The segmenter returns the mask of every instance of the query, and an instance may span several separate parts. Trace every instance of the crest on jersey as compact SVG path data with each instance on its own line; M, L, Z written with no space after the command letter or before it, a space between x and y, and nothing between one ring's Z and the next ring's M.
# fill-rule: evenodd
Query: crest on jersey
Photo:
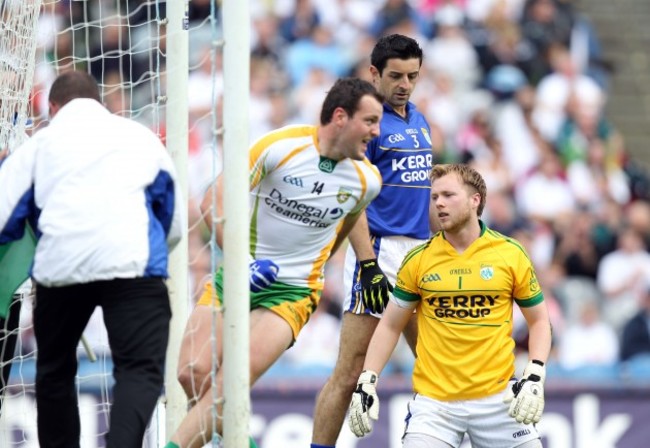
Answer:
M349 189L344 187L340 187L336 197L338 202L342 204L348 200L351 196L353 191Z
M433 145L432 144L431 138L426 128L421 128L421 130L425 138L429 145Z
M486 280L490 280L492 279L494 274L493 267L490 265L482 265L480 271L480 275L482 279Z

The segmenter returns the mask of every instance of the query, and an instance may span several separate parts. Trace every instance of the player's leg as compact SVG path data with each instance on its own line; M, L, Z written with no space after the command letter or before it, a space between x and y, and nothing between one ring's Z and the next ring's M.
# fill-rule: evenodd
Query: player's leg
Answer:
M88 322L97 302L98 289L89 284L52 288L48 288L41 285L37 285L37 299L34 306L33 315L34 332L38 350L36 366L36 395L38 435L40 447L61 446L74 448L79 447L80 429L80 421L75 383L75 377L77 370L77 357L76 350L82 333Z
M113 360L115 382L107 443L107 448L115 448L141 445L145 431L162 391L164 380L164 369L171 315L168 291L163 279L159 278L137 278L133 279L117 279L105 283L101 304Z
M222 345L222 338L217 334L215 338L211 338L216 327L212 324L216 315L221 314L213 308L216 303L213 298L213 289L210 282L208 282L201 297L192 312L186 325L181 345L178 366L178 379L192 405L203 396L210 386L211 380L210 376L213 363L213 352L216 356L217 367L221 361Z
M334 446L341 430L349 404L363 366L368 345L379 320L371 315L360 315L346 312L342 319L339 347L339 355L333 372L323 387L317 398L314 414L314 423L312 437L312 443L326 446Z
M251 327L250 342L250 353L251 368L250 375L251 385L255 383L265 371L269 369L286 349L291 345L294 339L294 333L288 322L274 312L264 308L257 308L251 311L250 322ZM210 441L214 432L221 434L222 428L222 423L220 419L213 419L213 406L212 393L206 393L190 411L170 440L184 448L201 447ZM223 397L223 368L217 372L216 382L217 388L217 396ZM223 415L221 403L217 403L217 415Z
M334 446L342 428L351 397L362 369L368 345L380 317L367 314L361 303L358 265L355 254L352 248L348 247L345 258L344 275L343 281L345 294L339 344L339 353L334 370L317 397L313 416L314 420L312 436L312 445ZM375 240L375 250L378 250L379 240Z

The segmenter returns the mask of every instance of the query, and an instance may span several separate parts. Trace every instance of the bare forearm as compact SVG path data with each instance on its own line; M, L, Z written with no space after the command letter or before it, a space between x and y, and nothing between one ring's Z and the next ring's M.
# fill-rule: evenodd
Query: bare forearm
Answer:
M548 321L539 321L532 323L529 327L529 359L536 359L546 363L550 353L552 336L550 322Z
M364 369L380 373L383 369L390 358L396 346L402 332L412 315L412 309L402 309L393 302L389 302L388 306L374 333L368 348L364 365Z
M365 211L363 211L357 220L356 223L349 233L349 240L351 245L354 250L358 260L366 260L378 257L377 256L373 248L370 238L369 228Z

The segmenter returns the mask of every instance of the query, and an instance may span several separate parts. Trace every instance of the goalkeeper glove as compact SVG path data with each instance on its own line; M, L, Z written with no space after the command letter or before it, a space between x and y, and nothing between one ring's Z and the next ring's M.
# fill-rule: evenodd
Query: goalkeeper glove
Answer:
M388 279L379 266L376 258L358 262L360 265L360 280L362 292L362 299L365 307L374 313L382 313L388 303L389 297L389 292L393 292L393 288Z
M379 400L376 391L378 376L375 372L368 370L364 370L359 377L356 389L352 396L349 412L349 426L352 432L358 437L362 437L372 431L372 420L377 420L379 413Z
M279 268L273 261L266 259L252 260L249 266L250 286L250 290L253 292L259 292L274 283L277 279Z
M527 424L539 422L544 409L544 390L545 370L544 363L538 360L529 361L524 371L522 379L514 383L504 398L504 403L510 403L509 412L509 416L513 417L517 422Z

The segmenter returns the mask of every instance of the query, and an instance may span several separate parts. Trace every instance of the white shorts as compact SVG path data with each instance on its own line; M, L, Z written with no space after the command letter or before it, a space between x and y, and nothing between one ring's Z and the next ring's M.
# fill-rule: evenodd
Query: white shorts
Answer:
M502 392L481 399L445 402L437 400L417 394L409 401L404 434L411 433L419 433L428 435L444 441L454 447L459 447L466 433L469 437L473 448L513 448L540 437L534 425L530 424L517 423L508 413L509 405L502 403L507 389ZM513 385L511 381L508 388Z
M389 236L387 237L375 237L373 243L373 247L378 257L378 264L393 286L395 285L398 270L406 254L414 247L427 241L423 240L400 236ZM380 314L372 313L368 310L360 306L361 300L361 286L359 282L359 265L353 249L349 244L346 254L343 280L345 295L344 293L343 311L358 314L364 313L373 315L379 319Z

